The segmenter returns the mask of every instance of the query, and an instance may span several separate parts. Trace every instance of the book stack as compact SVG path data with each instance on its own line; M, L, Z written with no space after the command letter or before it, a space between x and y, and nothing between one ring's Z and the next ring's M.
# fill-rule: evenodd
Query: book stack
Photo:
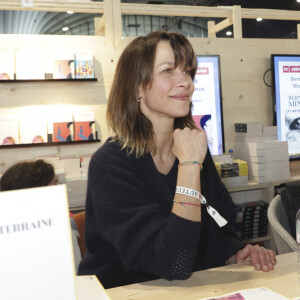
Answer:
M239 158L248 162L249 174L249 180L260 183L266 182L286 180L290 177L288 146L287 141L277 141L277 126L271 126L265 127L260 123L248 123L242 124L240 123L235 125L236 130L235 135L234 152L234 156Z
M248 181L248 167L247 162L240 159L235 159L233 160L228 154L225 154L221 155L213 156L216 168L218 172L222 182L224 183L226 187L234 187L243 186L247 185Z
M268 203L261 201L256 201L254 202L250 202L239 204L237 205L238 209L237 217L235 225L235 229L240 236L244 240L255 238L266 236L268 235L268 220L267 215Z

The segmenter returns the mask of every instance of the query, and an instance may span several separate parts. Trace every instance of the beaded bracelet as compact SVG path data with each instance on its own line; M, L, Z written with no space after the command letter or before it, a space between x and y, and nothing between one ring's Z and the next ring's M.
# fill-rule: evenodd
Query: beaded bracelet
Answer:
M202 170L202 164L198 161L186 161L179 163L178 167L179 165L179 167L184 166L188 166L198 164L196 165L200 165L200 169Z
M202 205L201 204L197 204L186 202L179 201L173 200L173 202L178 203L182 205L184 204L196 206L201 207Z

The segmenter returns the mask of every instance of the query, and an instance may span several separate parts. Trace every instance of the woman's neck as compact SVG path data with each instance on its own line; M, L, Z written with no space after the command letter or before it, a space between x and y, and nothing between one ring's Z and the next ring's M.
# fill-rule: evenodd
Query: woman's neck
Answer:
M164 124L160 123L161 124L153 124L154 132L155 134L156 152L154 155L152 153L153 160L158 170L159 171L164 174L168 174L174 163L175 157L172 151L173 144L173 140L174 122L165 122Z

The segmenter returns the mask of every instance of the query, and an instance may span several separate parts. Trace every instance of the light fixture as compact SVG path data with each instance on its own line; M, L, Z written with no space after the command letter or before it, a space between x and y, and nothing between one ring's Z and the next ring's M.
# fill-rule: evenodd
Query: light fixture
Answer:
M300 0L297 0L297 3L300 3Z
M68 14L73 14L75 12L71 11L67 11Z
M258 22L262 21L262 19L263 18L259 17L256 19ZM300 0L299 0L299 1L300 1Z
M227 36L231 36L232 34L232 32L231 31L227 31L226 34Z
M68 31L69 29L69 27L64 27L63 26L62 31Z

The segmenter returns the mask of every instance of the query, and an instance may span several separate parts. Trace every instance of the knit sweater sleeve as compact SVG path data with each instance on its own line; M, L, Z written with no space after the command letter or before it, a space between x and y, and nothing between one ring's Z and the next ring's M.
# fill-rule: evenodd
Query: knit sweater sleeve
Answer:
M177 279L186 279L191 275L195 256L200 234L201 222L195 222L181 218L174 214L166 215L162 210L159 199L150 191L153 187L149 186L141 169L136 166L133 159L120 155L120 151L116 152L109 152L104 149L94 155L90 163L87 201L91 202L98 232L118 253L123 264L128 271L141 272L170 280Z

